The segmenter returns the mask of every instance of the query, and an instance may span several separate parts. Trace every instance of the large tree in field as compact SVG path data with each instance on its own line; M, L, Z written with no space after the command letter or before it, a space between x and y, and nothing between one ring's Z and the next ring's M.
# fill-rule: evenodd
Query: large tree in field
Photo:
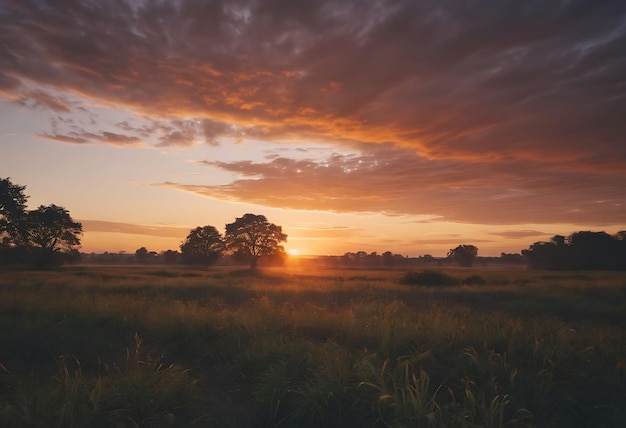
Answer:
M12 183L9 177L5 179L0 179L0 242L6 245L15 245L20 243L20 236L26 214L26 209L25 211L27 196L24 194L25 186L20 186Z
M77 249L80 245L80 238L82 234L82 224L74 221L71 217L68 210L60 206L52 204L47 206L41 205L35 210L28 212L26 216L24 234L24 238L28 246L36 250L39 256L38 263L43 264L54 262L54 254L60 252L67 253L71 253Z
M202 265L206 267L216 262L221 256L225 248L224 242L220 233L214 226L205 226L192 229L180 247L182 255L182 262L186 264L195 264Z
M287 241L287 235L282 232L282 227L271 223L267 219L264 215L246 214L242 217L238 218L232 223L226 225L225 241L229 250L243 256L248 262L251 269L256 269L259 258L263 256L277 255L284 252L284 247L279 243Z
M476 259L478 252L478 248L473 245L460 245L455 248L448 251L447 257L453 260L461 266L466 267L471 267Z
M75 257L78 253L82 231L82 225L71 218L69 211L62 207L53 204L48 206L41 205L36 210L26 211L26 201L28 197L24 194L25 186L13 184L9 178L0 179L0 237L1 261L16 264L33 261L39 265L48 265ZM58 253L65 253L61 258Z

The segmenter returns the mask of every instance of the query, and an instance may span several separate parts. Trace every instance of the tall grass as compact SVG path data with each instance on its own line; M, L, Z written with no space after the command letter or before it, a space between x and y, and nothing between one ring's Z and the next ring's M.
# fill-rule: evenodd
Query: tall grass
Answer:
M458 285L411 287L401 283L405 271L331 271L307 272L272 270L255 273L221 270L80 267L48 272L4 272L0 279L0 417L6 426L114 426L385 427L626 426L626 302L626 277L621 273L558 273L449 269L442 273ZM463 285L461 280L474 276L485 280Z

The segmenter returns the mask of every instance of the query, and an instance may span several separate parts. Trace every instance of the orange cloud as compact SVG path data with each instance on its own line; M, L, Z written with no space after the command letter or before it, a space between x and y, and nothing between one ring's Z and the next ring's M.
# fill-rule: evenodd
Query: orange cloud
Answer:
M184 0L176 2L105 2L94 7L92 1L8 1L3 4L0 17L5 42L0 57L0 95L27 108L46 109L56 115L70 115L85 107L72 100L94 100L130 110L144 121L143 125L122 124L114 132L98 124L52 123L52 130L38 132L39 137L70 143L141 144L187 147L202 141L215 147L225 141L261 141L294 144L311 143L347 147L360 154L353 157L329 155L325 161L282 158L265 163L244 159L240 162L213 162L210 166L246 177L225 186L166 184L214 198L291 208L424 214L460 221L511 223L520 221L617 223L625 219L626 139L625 34L626 7L623 1L589 2L536 2L529 4L505 0L490 8L458 2L364 2L350 1L282 2L246 1L225 3Z
M158 237L173 238L179 238L182 240L189 232L189 228L158 225L152 226L115 222L94 220L79 220L83 226L83 230L87 233L97 232L104 233L116 233L142 235Z
M141 141L138 137L124 135L105 131L98 135L83 130L79 132L74 131L70 132L66 135L55 134L53 135L45 133L37 134L38 137L67 143L79 144L83 144L95 142L99 142L119 146L137 146L141 145Z
M626 71L618 53L622 51L624 29L621 23L626 9L616 1L590 9L587 16L570 4L527 6L522 13L517 2L503 1L487 15L481 8L462 7L454 2L436 6L429 3L375 4L320 2L286 8L249 1L218 9L187 1L166 5L121 2L102 5L97 12L85 2L44 7L29 3L6 4L1 18L7 37L14 41L7 49L1 81L12 82L5 90L21 91L34 102L61 112L71 108L41 93L25 90L31 83L101 99L153 115L201 117L246 126L264 126L267 134L284 140L301 131L311 138L395 143L414 147L430 158L456 158L479 159L508 157L558 162L563 156L580 165L591 155L599 164L624 165L622 146L626 132L620 112L626 109L620 78ZM316 120L303 113L316 112Z
M443 221L495 224L546 223L599 224L620 224L625 214L626 200L620 189L626 188L626 177L612 175L602 176L588 175L585 181L577 181L575 174L519 161L498 165L447 160L427 160L411 150L392 146L368 145L362 155L347 155L333 154L324 159L292 159L274 156L266 164L249 161L226 162L206 161L207 166L238 174L242 178L226 185L196 185L165 183L161 185L216 199L238 201L283 208L345 212L381 212L392 214L432 215Z
M62 97L53 95L45 91L39 90L34 90L30 91L25 91L16 102L27 107L33 107L46 108L59 113L69 113L71 110L71 104Z

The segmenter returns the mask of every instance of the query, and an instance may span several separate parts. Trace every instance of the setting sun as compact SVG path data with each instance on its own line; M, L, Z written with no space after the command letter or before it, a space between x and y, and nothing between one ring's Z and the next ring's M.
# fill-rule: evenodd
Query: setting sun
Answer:
M294 256L298 255L299 253L297 249L289 249L287 252L289 255Z

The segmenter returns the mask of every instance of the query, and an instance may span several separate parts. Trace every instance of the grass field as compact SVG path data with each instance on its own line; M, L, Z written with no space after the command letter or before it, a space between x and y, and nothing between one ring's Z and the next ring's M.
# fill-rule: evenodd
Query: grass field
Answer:
M101 267L77 266L46 272L0 271L0 421L7 427L159 427L163 426L256 427L626 427L626 272L550 272L515 270L446 269L440 272L457 280L479 277L472 285L403 285L404 270L325 270L267 269L257 273L220 268L205 270L171 267Z

